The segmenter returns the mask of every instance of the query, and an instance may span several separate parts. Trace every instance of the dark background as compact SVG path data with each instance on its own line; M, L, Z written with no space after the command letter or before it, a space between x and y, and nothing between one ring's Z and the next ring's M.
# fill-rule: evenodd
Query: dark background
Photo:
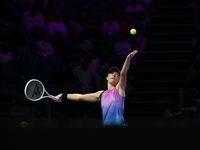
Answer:
M165 1L153 0L153 8L157 11L150 11L148 16L150 20L146 25L143 36L147 38L146 53L144 56L136 56L136 68L129 71L130 75L128 85L129 86L125 103L125 107L124 118L129 127L102 127L101 122L101 112L99 103L90 104L81 102L75 103L62 102L58 104L46 99L36 102L30 102L24 97L23 90L25 83L32 77L24 74L18 75L12 72L7 77L2 66L0 110L1 146L7 148L45 149L49 148L66 149L129 149L186 149L200 149L198 142L199 132L199 121L198 96L194 95L199 93L192 93L188 92L189 85L187 78L188 73L198 55L198 49L192 48L192 41L199 36L198 14L189 7L192 2L198 3L198 0L194 1L168 0ZM198 109L194 112L186 112L179 116L171 117L164 117L164 113L167 108L177 113L183 107L190 107L192 106ZM44 76L40 78L49 91L54 95L63 92L62 85L55 82L51 84L47 81L42 80ZM5 36L1 35L1 41L7 41L9 44L8 48L15 56L19 54L15 46L8 42L9 33L5 32ZM69 64L78 64L81 62L65 62L62 58L62 63L68 63L69 71L75 66ZM102 2L100 1L91 1L95 6L99 6ZM1 10L1 19L5 19L6 16L3 11L5 8ZM16 9L16 14L20 16L22 10ZM72 2L64 1L68 5L77 5ZM6 6L13 3L11 1L7 1ZM29 61L21 63L29 65ZM22 54L27 59L32 55L26 56ZM18 26L22 27L24 25L20 24ZM34 36L30 34L26 37ZM29 45L28 48L34 48ZM4 6L2 1L1 7ZM185 101L189 102L188 106ZM57 65L54 69L58 69ZM178 108L174 108L177 104ZM18 62L17 66L21 65ZM124 2L117 2L120 4ZM22 44L28 46L24 43Z

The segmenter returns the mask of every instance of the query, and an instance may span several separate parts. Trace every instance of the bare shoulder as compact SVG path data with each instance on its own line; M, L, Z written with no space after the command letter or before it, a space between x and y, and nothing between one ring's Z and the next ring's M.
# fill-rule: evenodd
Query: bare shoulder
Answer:
M125 96L125 89L123 88L118 84L116 87L117 90L121 96Z
M96 91L98 92L94 93L96 97L99 97L104 90L99 90L101 91Z

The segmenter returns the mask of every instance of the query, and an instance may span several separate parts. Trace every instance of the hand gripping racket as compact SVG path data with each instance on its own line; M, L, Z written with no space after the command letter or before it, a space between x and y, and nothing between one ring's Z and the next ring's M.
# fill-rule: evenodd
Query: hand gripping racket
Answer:
M57 100L57 98L49 94L46 90L44 86L41 81L40 81L36 79L32 79L30 80L29 80L25 86L24 93L27 99L31 100L32 101L38 101L44 98L50 98L54 100ZM47 95L48 96L44 96L45 92Z

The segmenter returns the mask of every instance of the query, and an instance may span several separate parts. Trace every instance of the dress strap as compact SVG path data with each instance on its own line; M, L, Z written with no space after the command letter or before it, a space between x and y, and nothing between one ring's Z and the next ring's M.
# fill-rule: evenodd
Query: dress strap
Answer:
M103 91L100 95L99 97L101 101L102 94L106 91Z

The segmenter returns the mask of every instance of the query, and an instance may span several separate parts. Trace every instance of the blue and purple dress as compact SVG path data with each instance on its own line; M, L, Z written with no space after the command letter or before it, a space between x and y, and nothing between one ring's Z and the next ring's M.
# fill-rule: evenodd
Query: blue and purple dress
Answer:
M116 88L116 87L114 88L103 92L100 97L101 101L102 115L103 119L102 122L104 126L121 126L125 125L124 116L123 117L124 111L124 105L125 97L120 95Z

